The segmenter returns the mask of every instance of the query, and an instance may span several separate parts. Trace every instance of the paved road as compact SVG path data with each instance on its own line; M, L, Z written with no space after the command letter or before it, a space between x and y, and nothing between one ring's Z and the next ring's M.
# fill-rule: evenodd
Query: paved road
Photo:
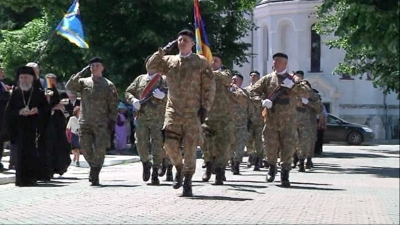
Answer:
M270 184L265 183L266 170L255 172L244 167L242 176L234 176L228 171L226 186L214 186L209 183L200 182L202 173L201 160L198 160L198 168L194 178L194 198L180 198L181 190L173 190L169 182L163 181L161 186L149 186L141 181L141 163L133 163L103 168L101 178L102 187L90 187L87 178L89 169L72 167L65 176L49 184L42 184L36 187L18 188L11 184L0 185L0 223L11 224L184 224L399 224L399 145L363 146L356 147L328 145L324 157L314 159L316 168L306 173L291 172L292 187L288 189L279 187L279 177L277 182Z

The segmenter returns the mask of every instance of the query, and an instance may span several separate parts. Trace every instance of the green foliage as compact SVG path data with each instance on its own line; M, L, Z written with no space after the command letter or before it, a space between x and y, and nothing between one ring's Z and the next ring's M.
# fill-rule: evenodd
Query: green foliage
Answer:
M318 9L319 22L314 26L318 33L328 35L333 33L337 38L326 42L327 46L331 48L338 48L346 51L344 62L338 65L335 71L338 74L346 74L355 76L367 72L373 80L374 86L383 88L386 93L395 92L399 95L400 88L399 81L400 77L399 72L399 2L395 0L380 1L374 0L326 0Z
M193 29L193 1L183 0L166 1L156 0L120 0L106 1L86 0L80 2L80 15L86 40L91 48L82 50L58 35L53 36L46 49L40 57L39 61L43 74L51 72L66 80L73 74L85 66L91 57L99 56L104 59L106 70L104 75L114 82L120 91L124 91L137 75L145 73L144 62L145 58L170 41L176 38L176 34L181 30L186 28ZM214 1L200 1L201 12L211 46L211 50L223 56L224 65L232 69L233 63L240 65L247 62L245 51L251 46L239 40L248 33L248 29L254 29L254 24L244 18L245 14L254 7L256 0L218 0ZM43 32L36 35L34 40L29 35L21 30L9 31L2 31L4 35L15 32L19 33L0 45L7 46L7 50L0 49L0 56L7 71L15 70L16 65L23 64L38 57L41 49L69 6L70 1L47 0L3 0L0 4L14 9L21 12L29 6L40 6L41 11L46 15L47 21L36 25ZM16 56L16 52L24 52L22 59ZM29 23L23 29L32 29L33 24ZM25 42L31 40L31 47L27 48ZM0 10L0 21L2 15Z

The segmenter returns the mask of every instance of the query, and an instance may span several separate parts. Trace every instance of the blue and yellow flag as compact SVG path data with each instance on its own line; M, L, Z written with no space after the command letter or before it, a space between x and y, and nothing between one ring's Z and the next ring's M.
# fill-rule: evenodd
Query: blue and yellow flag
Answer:
M56 29L57 33L62 36L69 40L70 42L76 44L78 47L83 48L89 48L89 45L85 42L82 24L79 17L79 0L75 0L62 20L59 24Z
M194 15L195 29L196 49L196 53L205 56L211 63L212 59L212 54L210 49L210 45L208 41L207 35L204 28L204 24L201 18L198 0L194 0Z

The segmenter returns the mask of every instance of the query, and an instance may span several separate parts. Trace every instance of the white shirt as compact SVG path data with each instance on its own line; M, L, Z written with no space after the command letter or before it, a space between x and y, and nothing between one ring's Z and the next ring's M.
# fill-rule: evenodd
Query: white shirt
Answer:
M181 58L185 58L189 57L192 53L193 52L191 52L186 55L182 55L180 52L179 55Z
M281 75L286 73L287 71L287 69L284 70L280 72L276 72L276 73Z
M71 130L72 133L77 134L79 133L79 128L80 128L78 120L79 119L75 116L71 116L69 120L66 128Z

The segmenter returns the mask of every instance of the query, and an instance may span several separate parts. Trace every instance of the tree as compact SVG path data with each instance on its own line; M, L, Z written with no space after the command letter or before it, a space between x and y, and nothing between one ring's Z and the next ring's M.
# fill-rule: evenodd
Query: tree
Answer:
M317 12L319 19L315 27L318 33L325 35L329 35L333 33L338 39L327 41L326 44L331 48L338 48L346 51L344 62L339 64L334 73L354 76L367 72L372 79L374 86L383 88L385 93L395 92L399 95L400 88L399 81L400 77L399 72L399 4L398 0L388 0L384 1L374 0L325 0L322 5L318 8Z
M66 79L85 65L92 56L100 56L104 59L106 68L105 76L110 78L122 92L135 77L145 72L144 63L145 58L176 37L179 31L186 28L193 29L193 2L185 0L164 1L154 0L137 0L133 1L121 0L106 1L86 0L80 2L80 14L86 39L91 48L87 49L80 49L56 34L50 42L46 50L40 58L40 64L43 72L52 72ZM222 55L227 66L231 68L234 63L239 65L247 61L245 52L251 45L239 41L254 25L243 17L244 13L253 8L256 0L216 0L214 1L201 1L201 13L204 20L212 51ZM43 15L47 15L48 35L52 32L69 6L70 2L53 0L2 0L1 4L11 7L15 10L24 10L25 6L39 5ZM6 65L12 65L5 61L10 60L11 51L4 52L0 48L0 55ZM40 49L30 49L29 62L39 55ZM49 38L42 35L38 39L45 41ZM26 62L26 58L20 60L20 64ZM14 45L18 45L18 40L14 40Z

